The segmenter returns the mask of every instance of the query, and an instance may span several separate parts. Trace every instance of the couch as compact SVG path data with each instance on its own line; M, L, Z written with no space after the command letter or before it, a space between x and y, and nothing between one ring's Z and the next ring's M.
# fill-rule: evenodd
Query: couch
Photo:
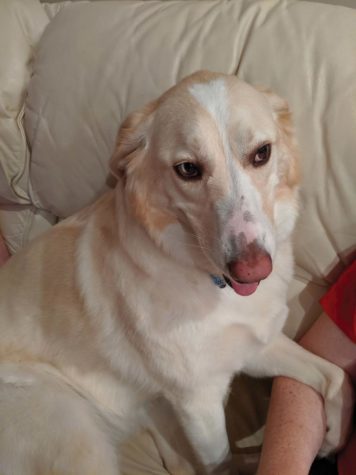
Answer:
M296 269L289 296L290 315L284 332L295 338L301 335L321 313L318 300L340 271L355 257L356 229L356 9L352 8L354 1L318 3L292 0L238 0L114 1L41 3L37 0L0 0L0 230L10 252L14 253L41 232L93 201L107 187L108 164L119 124L129 112L157 96L185 75L202 68L235 74L253 84L267 86L288 100L292 110L302 157L301 211L295 235ZM257 465L270 389L270 381L258 381L242 376L234 381L227 407L227 422L233 455L243 474L253 474ZM124 447L124 473L128 475L167 474L149 432L142 431Z

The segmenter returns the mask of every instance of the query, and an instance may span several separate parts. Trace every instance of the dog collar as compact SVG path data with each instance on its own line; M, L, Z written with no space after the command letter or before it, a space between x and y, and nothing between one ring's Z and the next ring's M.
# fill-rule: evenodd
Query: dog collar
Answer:
M220 288L222 288L221 289L226 287L226 282L223 276L219 276L211 274L210 276L214 284Z

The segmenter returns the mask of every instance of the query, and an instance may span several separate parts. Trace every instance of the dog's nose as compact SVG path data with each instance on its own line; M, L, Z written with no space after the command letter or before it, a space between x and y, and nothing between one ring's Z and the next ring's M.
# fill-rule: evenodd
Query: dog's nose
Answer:
M228 263L228 268L231 275L237 281L245 283L258 282L268 277L272 270L272 260L270 255L266 250L262 248L254 241L246 246L246 248L239 252L238 258Z

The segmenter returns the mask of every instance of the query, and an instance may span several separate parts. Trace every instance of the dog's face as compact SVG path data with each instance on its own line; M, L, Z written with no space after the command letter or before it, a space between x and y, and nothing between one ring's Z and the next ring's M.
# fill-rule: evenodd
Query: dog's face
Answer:
M141 111L132 114L123 124L119 132L117 147L111 163L112 170L123 178L127 203L135 217L153 238L168 252L187 264L192 261L211 273L224 274L230 278L235 291L243 296L253 293L259 282L271 273L277 243L287 238L293 229L297 213L297 165L287 104L274 94L257 90L233 76L204 72L199 72L189 76Z

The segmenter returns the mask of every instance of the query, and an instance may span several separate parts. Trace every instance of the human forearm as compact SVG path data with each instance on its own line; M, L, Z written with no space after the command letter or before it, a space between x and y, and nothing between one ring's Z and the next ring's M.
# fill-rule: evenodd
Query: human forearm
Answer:
M260 464L257 475L308 475L311 464L317 454L325 434L325 417L322 397L309 387L292 379L281 377L275 380L273 388Z
M308 474L312 462L318 452L325 433L325 418L322 398L312 389L299 382L285 378L276 378L273 388L267 423L264 443L258 475L301 475ZM323 357L345 369L355 382L356 370L356 347L334 324L327 316L323 315L301 340L301 345L310 351ZM343 405L343 424L346 428L352 413L353 401L351 386L345 381Z

